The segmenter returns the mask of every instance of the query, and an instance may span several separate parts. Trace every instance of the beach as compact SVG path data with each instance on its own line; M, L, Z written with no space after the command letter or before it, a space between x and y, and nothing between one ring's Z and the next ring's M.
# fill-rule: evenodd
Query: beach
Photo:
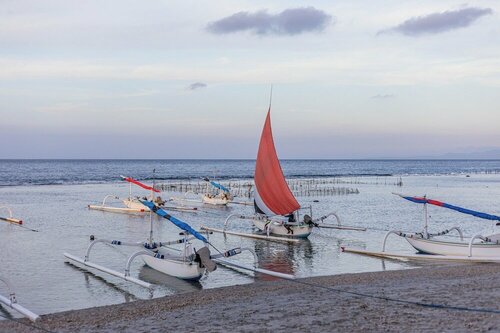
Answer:
M300 279L296 281L286 281L282 280L266 281L259 280L255 283L200 291L148 300L44 315L36 324L50 331L61 332L240 332L359 332L363 331L380 332L416 332L429 331L452 332L480 332L497 331L500 326L500 308L498 304L500 293L497 282L500 277L500 266L495 264L475 264L420 268L405 270L348 274ZM477 309L495 309L497 313L467 311L407 304L370 297L366 295L430 304ZM0 321L0 332L34 332L34 328L10 321ZM354 295L346 292L360 293L365 296ZM21 319L21 323L30 323L25 319Z

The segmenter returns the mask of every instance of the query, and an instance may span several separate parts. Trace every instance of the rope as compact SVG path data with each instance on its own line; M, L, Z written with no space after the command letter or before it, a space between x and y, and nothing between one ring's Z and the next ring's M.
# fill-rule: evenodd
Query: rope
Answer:
M21 228L34 232L39 232L39 230L33 229L21 224L6 222L9 223L11 225Z
M29 327L34 328L43 332L52 333L57 333L56 331L52 331L44 328L40 326L32 324L33 323L27 323L18 319L13 318L0 314L0 317L2 317L6 319Z
M208 246L209 245L214 249L220 254L224 256L224 253L222 252L217 248L210 242L207 242Z
M360 292L350 291L345 290L321 285L299 280L282 278L278 277L278 278L300 284L323 289L335 292L347 294L355 296L376 299L397 303L406 304L425 307L430 308L450 310L474 312L487 313L500 314L500 310L495 309L481 308L471 308L456 306L450 306L442 304L426 303L422 302L405 300L382 296L379 296ZM209 242L207 243L219 253L224 254Z

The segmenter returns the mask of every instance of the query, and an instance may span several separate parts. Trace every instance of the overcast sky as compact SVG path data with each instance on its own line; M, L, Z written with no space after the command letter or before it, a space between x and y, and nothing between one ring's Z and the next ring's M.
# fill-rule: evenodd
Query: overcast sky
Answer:
M260 134L268 106L270 87L273 83L272 124L280 158L373 158L425 156L500 148L500 1L401 1L397 0L301 1L171 1L142 1L0 0L0 158L255 158Z

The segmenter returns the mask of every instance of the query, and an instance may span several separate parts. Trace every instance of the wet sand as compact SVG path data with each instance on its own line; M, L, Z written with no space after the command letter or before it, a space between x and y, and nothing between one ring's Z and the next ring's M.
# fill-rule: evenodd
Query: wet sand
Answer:
M380 299L356 296L294 282L281 280L269 281L259 280L253 284L205 290L151 300L44 315L36 324L51 331L62 332L333 332L401 332L439 331L444 332L483 332L500 330L500 313L486 313L435 308L392 302ZM475 264L393 271L340 275L302 279L298 281L342 290L398 299L460 307L494 309L500 312L500 264ZM36 332L33 328L9 321L0 321L0 332Z

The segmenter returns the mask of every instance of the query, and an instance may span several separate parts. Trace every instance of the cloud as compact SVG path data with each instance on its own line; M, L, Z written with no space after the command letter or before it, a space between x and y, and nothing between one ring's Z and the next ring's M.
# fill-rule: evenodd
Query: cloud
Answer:
M200 82L196 82L192 84L191 84L186 88L189 90L195 90L205 88L207 87L207 84Z
M393 98L396 96L393 94L378 94L371 97L373 99L384 99Z
M492 9L488 8L467 7L462 9L451 11L447 11L439 13L435 13L423 16L413 17L394 27L389 29L380 31L378 34L393 32L400 33L409 36L417 36L425 34L433 34L445 32L451 30L467 27L482 16L489 15L493 13Z
M216 34L225 34L246 31L250 31L255 34L260 35L296 35L308 32L320 32L324 30L328 24L334 21L333 17L323 11L310 7L305 7L301 8L295 8L287 9L277 14L269 14L266 9L252 13L242 11L208 24L206 29L210 32Z

